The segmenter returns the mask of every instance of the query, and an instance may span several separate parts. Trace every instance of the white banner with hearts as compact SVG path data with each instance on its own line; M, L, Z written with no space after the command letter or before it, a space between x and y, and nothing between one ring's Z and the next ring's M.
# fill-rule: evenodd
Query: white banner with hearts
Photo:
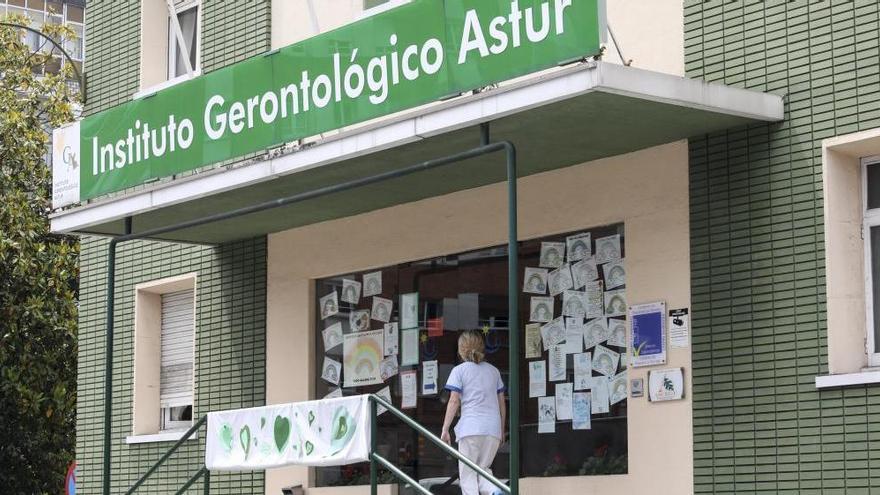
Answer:
M205 467L212 471L235 471L256 470L291 465L320 466L336 466L368 461L370 430L368 395L355 396L208 413Z

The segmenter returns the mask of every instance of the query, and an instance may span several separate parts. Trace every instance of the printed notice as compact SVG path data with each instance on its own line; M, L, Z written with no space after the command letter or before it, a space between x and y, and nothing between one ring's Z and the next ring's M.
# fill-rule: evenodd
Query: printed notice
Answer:
M609 397L609 380L603 376L591 378L591 410L592 414L604 414L610 412Z
M403 366L418 365L419 353L418 349L419 343L419 329L408 329L401 331L401 365Z
M422 393L424 395L432 395L437 393L438 367L438 361L435 360L431 361L427 361L423 362L423 370Z
M540 328L541 324L529 324L525 326L525 337L524 346L526 359L530 359L541 358L543 347Z
M417 403L417 372L414 370L400 372L401 392L402 397L401 408L404 409L411 409L416 407Z
M572 420L572 399L573 389L571 383L564 383L562 384L557 384L555 390L557 420Z
M546 395L546 366L545 361L537 361L529 362L529 398L541 397Z
M575 354L573 358L574 360L574 390L585 390L590 388L592 376L592 359L590 351L585 353Z
M573 415L572 420L572 430L587 430L591 429L591 416L590 393L582 392L573 393L572 404L572 411Z
M636 367L662 364L666 363L666 343L665 326L666 318L665 303L659 302L632 306L630 310L632 366Z
M549 350L549 381L561 381L566 379L566 358L565 347L560 345L552 346Z
M669 343L671 347L681 348L685 348L689 346L689 309L687 308L669 310L668 326L669 330Z
M552 395L548 397L540 397L538 400L538 414L539 418L538 433L555 433L556 411L556 404L555 399Z

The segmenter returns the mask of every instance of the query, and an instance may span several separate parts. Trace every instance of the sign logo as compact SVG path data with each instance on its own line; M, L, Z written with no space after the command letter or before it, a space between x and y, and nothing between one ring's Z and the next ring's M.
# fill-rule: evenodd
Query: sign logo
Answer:
M54 130L52 137L52 178L53 182L52 201L53 208L58 208L80 202L80 122L76 122Z

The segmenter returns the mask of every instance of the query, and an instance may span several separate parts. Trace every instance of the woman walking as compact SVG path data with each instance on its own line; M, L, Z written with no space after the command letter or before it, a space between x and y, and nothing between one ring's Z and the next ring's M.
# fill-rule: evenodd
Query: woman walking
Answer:
M463 455L483 469L491 473L491 466L497 451L503 439L506 411L503 383L498 369L485 361L485 347L482 333L475 330L467 330L460 335L458 341L458 354L464 362L458 365L451 371L445 387L450 394L441 435L442 440L451 445L449 428L460 406L461 416L454 430L459 450ZM488 479L480 478L476 471L459 462L460 489L463 495L490 495L500 491Z

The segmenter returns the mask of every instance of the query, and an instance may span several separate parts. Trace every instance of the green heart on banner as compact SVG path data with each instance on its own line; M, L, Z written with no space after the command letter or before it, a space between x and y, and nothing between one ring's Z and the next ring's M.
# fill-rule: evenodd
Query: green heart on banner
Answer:
M291 432L291 423L288 417L276 416L274 423L274 438L276 447L280 453L283 450L287 443Z
M305 451L306 455L311 455L314 449L314 445L309 441L305 441Z
M232 427L228 424L224 424L220 427L219 434L220 440L226 452L231 452L232 448L233 436L233 431Z
M249 455L250 444L251 438L251 434L249 426L245 425L240 431L240 442L243 449L245 453L245 459L247 459Z

